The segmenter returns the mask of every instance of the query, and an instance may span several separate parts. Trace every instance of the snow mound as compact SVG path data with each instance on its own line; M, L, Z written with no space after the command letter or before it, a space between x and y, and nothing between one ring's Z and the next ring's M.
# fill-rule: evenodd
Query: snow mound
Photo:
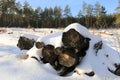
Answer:
M110 80L117 78L119 78L119 77L111 73L108 69L109 68L113 70L115 70L115 68L114 64L117 63L115 64L120 64L120 60L119 53L115 51L109 47L104 43L103 42L102 49L98 50L97 54L95 48L94 50L94 45L99 42L103 40L98 36L90 34L88 30L84 27L81 25L77 23L74 23L72 24L65 28L63 32L65 32L72 28L73 29L74 29L84 36L87 37L89 37L91 39L90 44L89 51L88 49L87 54L82 61L82 63L78 66L77 66L75 70L78 72L76 73L70 73L68 77L72 79L78 79L82 80L86 79L90 78L88 79L93 79L100 80L106 78ZM52 34L39 39L36 41L44 42L46 44L51 44L57 47L59 44L59 46L63 45L61 43L61 37L62 33L58 33L56 34ZM92 77L86 76L85 73L87 73L91 72L92 71L96 74ZM59 80L61 78L57 79ZM63 79L66 80L66 78ZM58 76L57 73L56 75Z
M79 32L79 33L85 37L86 37L90 38L91 36L91 35L87 28L86 28L80 24L78 23L74 23L69 25L64 29L64 32L68 31L70 29L74 29Z
M62 45L61 39L62 37L62 33L60 32L58 33L50 34L41 38L38 39L37 42L44 42L45 46L47 44L51 44L55 46L56 47L58 47Z
M31 39L34 39L36 41L39 37L40 36L30 34L24 33L25 34L21 34L21 36Z

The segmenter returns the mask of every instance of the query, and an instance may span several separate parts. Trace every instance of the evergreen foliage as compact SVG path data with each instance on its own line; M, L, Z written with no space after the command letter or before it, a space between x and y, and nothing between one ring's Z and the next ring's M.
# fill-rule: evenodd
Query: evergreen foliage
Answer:
M66 6L62 11L61 7L56 6L53 8L49 8L41 9L41 7L39 7L35 9L31 7L28 3L29 2L24 2L23 6L20 2L16 2L16 0L0 0L0 27L16 27L33 28L31 27L40 28L56 28L65 27L71 23L76 22L78 22L83 25L87 27L88 28L101 28L120 27L120 0L118 2L118 6L116 8L116 13L112 14L106 14L107 12L104 6L101 6L99 2L95 2L97 3L94 5L88 4L84 2L83 2L81 11L80 9L77 15L73 17L70 9L69 5L66 5Z

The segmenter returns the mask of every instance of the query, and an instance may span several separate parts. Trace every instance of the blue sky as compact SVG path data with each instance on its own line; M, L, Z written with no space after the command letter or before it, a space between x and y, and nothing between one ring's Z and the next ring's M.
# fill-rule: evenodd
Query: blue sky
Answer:
M39 6L43 9L46 7L49 8L50 7L54 8L54 6L59 6L63 9L62 10L64 9L66 5L70 5L69 6L71 10L72 15L75 16L77 15L80 10L81 8L82 10L82 5L83 1L87 3L88 4L94 5L97 1L103 6L106 8L108 14L116 12L115 11L115 9L118 5L118 0L16 0L18 3L18 1L22 3L26 1L30 4L31 7L35 8Z

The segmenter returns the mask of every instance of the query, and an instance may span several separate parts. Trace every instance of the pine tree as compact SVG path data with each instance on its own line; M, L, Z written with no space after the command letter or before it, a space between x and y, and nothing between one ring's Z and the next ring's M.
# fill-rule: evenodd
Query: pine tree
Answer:
M116 10L117 13L120 13L120 0L118 0L118 5L115 10Z
M95 5L95 15L98 17L100 17L101 13L101 6L99 2L98 1Z
M118 5L115 10L116 10L116 16L115 14L116 19L115 24L117 27L120 27L120 0L118 0Z
M71 14L72 16L70 9L68 5L67 4L64 10L64 14L65 22L65 26L69 25L71 22Z
M61 27L61 16L62 18L61 8L56 6L54 8L54 27Z
M87 11L86 20L86 25L87 27L91 27L92 25L92 16L93 10L92 5L88 5L87 7Z
M85 17L87 8L87 3L83 2L82 5L82 12L84 15Z
M80 10L77 15L78 18L80 19L83 15L81 10Z

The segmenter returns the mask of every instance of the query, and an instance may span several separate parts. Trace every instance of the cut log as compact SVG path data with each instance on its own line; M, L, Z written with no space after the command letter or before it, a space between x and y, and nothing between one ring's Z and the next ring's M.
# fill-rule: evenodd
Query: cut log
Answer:
M33 47L33 46L35 42L35 40L34 39L30 39L23 36L20 36L19 40L18 41L17 47L18 47L22 50L28 50Z

